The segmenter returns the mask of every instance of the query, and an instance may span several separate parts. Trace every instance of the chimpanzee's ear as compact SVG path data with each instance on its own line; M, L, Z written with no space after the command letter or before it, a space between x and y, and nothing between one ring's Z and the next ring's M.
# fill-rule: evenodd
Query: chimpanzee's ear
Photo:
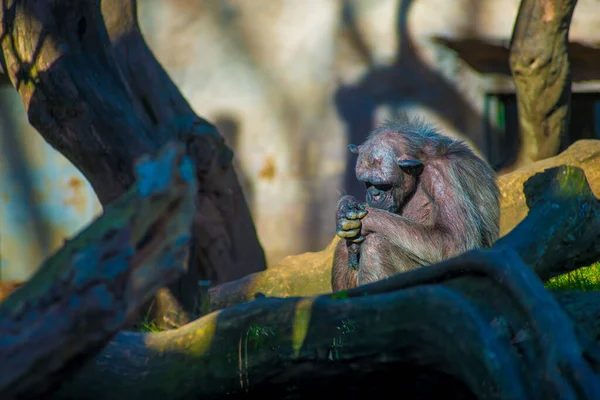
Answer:
M349 151L354 154L359 154L359 152L360 146L358 145L353 144L349 144L348 147Z
M424 166L419 160L413 159L403 159L398 161L399 167L406 173L415 176L419 176L423 172Z

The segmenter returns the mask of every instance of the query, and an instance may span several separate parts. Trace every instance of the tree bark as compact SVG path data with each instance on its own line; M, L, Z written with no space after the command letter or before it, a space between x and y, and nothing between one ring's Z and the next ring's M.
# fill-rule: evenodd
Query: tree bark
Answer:
M196 164L199 189L193 233L189 272L169 289L187 313L193 313L197 301L199 280L209 280L216 284L226 282L266 268L265 259L247 206L231 164L231 152L212 124L196 115L147 47L138 26L135 0L88 1L60 0L49 2L26 0L2 0L0 38L0 44L7 73L23 100L30 122L50 144L81 170L93 187L104 207L123 194L134 182L133 162L141 154L154 153L169 140L176 139L185 143L188 154Z
M86 357L93 357L131 318L141 305L163 285L172 281L185 272L197 187L192 162L184 154L184 147L179 144L170 144L155 158L144 157L135 167L138 178L136 185L106 208L105 213L40 267L32 278L0 304L0 397L4 399L31 398L44 394L57 382L72 373Z
M521 144L517 158L517 165L522 165L556 155L560 148L561 140L568 128L570 116L571 88L571 74L568 50L568 34L572 17L577 0L522 0L517 16L510 45L510 67L515 84Z
M134 396L180 398L260 395L269 398L298 398L298 394L346 396L348 388L373 391L373 379L381 375L391 378L381 384L386 388L401 386L404 397L421 396L427 388L416 384L430 374L452 382L449 397L499 399L600 398L598 337L600 326L596 323L600 310L598 293L559 293L552 297L536 274L549 277L565 264L565 272L600 257L600 249L590 244L600 235L600 204L590 191L582 170L565 166L550 169L531 178L524 188L531 212L514 231L488 250L474 250L449 260L347 291L316 296L283 298L263 297L209 314L177 330L154 334L120 333L93 362L60 389L53 398L101 398L126 399ZM578 227L585 227L585 236L555 246L555 238L566 238ZM544 229L532 228L544 218L553 218Z

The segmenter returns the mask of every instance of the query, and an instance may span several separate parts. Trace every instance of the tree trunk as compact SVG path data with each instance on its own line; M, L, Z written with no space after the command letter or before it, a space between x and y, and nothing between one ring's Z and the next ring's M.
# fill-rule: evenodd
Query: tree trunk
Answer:
M595 245L600 235L600 203L591 192L582 170L564 165L533 176L524 186L530 212L524 221L489 250L475 250L446 261L351 290L312 297L261 297L205 316L177 330L151 334L121 332L93 362L60 389L53 398L124 399L135 397L158 397L174 399L257 395L268 398L298 398L302 396L326 395L349 396L402 387L403 397L429 396L427 378L444 385L449 398L523 399L575 398L600 399L600 355L598 348L600 305L599 293L549 293L535 274L546 277L566 271L600 258L600 249Z
M45 394L56 382L73 373L81 361L94 355L120 330L144 302L162 286L179 277L185 270L197 189L193 165L184 154L184 147L177 143L166 147L156 158L145 158L135 166L138 177L137 185L107 207L105 213L46 262L29 281L0 304L0 397L4 399L31 398Z
M568 34L572 17L577 0L522 0L514 27L510 48L510 66L515 84L521 144L517 158L517 165L522 165L556 155L560 149L561 141L568 128L570 116L571 88L571 74L568 50Z
M188 155L196 162L199 185L189 272L169 288L187 314L194 313L198 295L198 280L209 280L216 284L233 280L266 268L265 259L251 217L231 163L231 153L213 125L196 115L147 47L138 26L135 0L76 1L68 0L41 2L30 0L2 1L0 35L3 63L11 80L24 102L30 122L50 144L77 166L91 183L102 204L106 206L123 194L134 182L133 161L143 154L153 154L169 140L177 139L185 143Z

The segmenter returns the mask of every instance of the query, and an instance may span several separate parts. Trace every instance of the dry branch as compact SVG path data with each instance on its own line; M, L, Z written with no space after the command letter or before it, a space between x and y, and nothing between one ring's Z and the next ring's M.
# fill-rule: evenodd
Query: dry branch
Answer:
M528 181L526 192L531 209L530 216L493 249L469 252L447 261L344 292L304 298L276 298L264 297L210 314L177 330L152 334L120 333L91 364L58 392L55 398L68 398L85 393L91 399L109 395L115 400L155 394L170 398L217 398L223 395L259 394L268 398L291 398L299 393L343 396L347 388L355 388L362 383L372 389L374 377L394 371L385 385L403 388L403 396L422 395L423 387L413 385L428 374L441 374L454 382L454 392L448 394L494 399L599 398L600 390L597 344L592 341L600 335L600 327L587 321L588 317L600 314L600 303L589 302L594 293L575 293L553 297L530 267L534 266L539 271L556 271L556 266L566 260L573 265L593 257L600 258L600 250L589 246L590 237L563 243L560 248L550 248L555 238L567 236L571 227L587 222L586 235L598 236L598 200L590 195L584 175L580 169L564 166L547 170ZM554 236L530 227L543 215L557 217L555 225L546 227ZM551 266L548 270L541 263L526 265L535 254ZM522 237L533 236L527 248L521 245Z
M568 50L568 36L570 24L577 0L522 0L514 27L510 47L510 67L516 88L521 145L517 161L520 165L554 156L558 153L562 138L567 131L570 117L571 87L571 74Z
M183 145L169 144L156 158L144 157L136 164L137 183L130 191L107 207L103 215L43 264L32 278L0 304L0 399L35 398L72 371L87 357L92 357L126 324L142 305L161 287L179 277L185 270L188 245L191 234L191 217L195 211L194 198L197 189L193 164L184 154Z
M38 1L30 0L3 1L0 10L0 44L8 75L23 100L30 122L50 144L68 158L87 177L104 207L123 194L134 182L133 162L140 155L158 151L168 140L181 140L195 164L199 185L189 272L170 288L186 311L192 313L196 300L198 279L210 280L216 284L240 278L247 274L265 269L265 259L247 206L231 164L232 153L212 125L196 115L148 48L139 29L134 0L79 1L75 0Z

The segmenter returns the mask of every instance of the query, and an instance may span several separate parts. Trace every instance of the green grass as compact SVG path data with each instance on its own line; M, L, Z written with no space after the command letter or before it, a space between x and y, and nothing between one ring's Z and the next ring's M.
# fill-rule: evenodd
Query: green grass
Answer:
M545 284L546 288L553 290L578 290L585 291L600 290L600 261L587 267L584 267L566 274L554 277Z
M164 330L159 327L158 327L156 323L153 321L147 320L145 320L140 323L138 328L140 333L154 333L163 331Z

